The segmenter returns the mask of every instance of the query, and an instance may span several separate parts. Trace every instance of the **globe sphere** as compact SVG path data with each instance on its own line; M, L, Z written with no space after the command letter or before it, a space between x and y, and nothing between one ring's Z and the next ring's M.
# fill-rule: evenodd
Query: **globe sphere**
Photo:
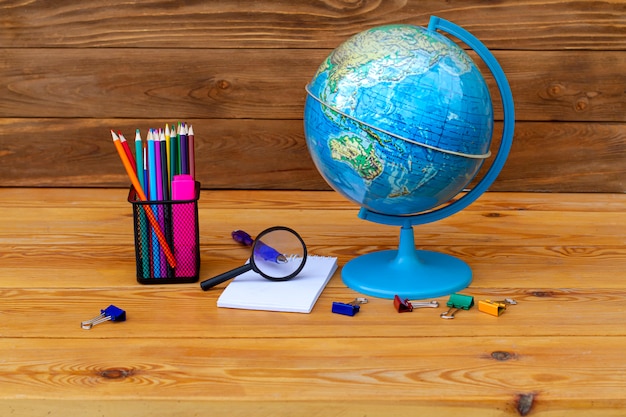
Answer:
M415 25L387 25L366 30L345 41L324 60L308 85L304 116L304 129L307 146L317 169L332 188L353 202L370 211L393 216L415 215L439 207L452 199L470 183L490 154L489 149L493 132L493 108L488 86L474 62L464 50L442 34Z

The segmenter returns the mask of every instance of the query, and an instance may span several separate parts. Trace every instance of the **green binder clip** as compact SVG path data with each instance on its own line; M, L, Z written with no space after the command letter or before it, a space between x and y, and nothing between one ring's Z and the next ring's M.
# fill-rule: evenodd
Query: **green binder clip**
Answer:
M440 314L440 317L444 319L455 319L455 313L461 310L469 310L474 304L474 300L473 296L466 295L462 294L454 293L450 297L446 305L449 309L445 312Z

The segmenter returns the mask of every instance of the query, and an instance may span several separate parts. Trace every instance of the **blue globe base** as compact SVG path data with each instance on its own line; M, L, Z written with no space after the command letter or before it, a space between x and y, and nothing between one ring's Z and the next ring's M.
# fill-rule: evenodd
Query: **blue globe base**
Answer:
M414 249L413 227L401 227L399 250L388 250L376 252L360 256L348 262L342 269L342 280L349 288L370 296L392 299L397 295L404 299L421 299L448 295L461 290L469 286L472 280L472 272L470 267L463 261L453 256L437 252Z

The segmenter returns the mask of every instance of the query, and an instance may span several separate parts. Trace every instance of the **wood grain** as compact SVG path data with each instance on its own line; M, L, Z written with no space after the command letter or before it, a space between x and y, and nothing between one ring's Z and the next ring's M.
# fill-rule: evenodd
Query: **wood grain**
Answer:
M443 307L398 314L389 300L372 297L356 317L331 314L332 301L349 301L359 294L343 285L340 271L336 272L310 314L280 313L216 308L216 302L225 284L203 293L196 284L142 286L136 283L131 213L125 189L0 188L0 357L0 415L166 416L209 412L212 416L293 415L385 416L399 413L456 414L461 409L466 416L541 415L619 416L626 404L625 318L626 286L622 278L626 269L626 194L487 193L461 213L439 222L414 228L417 246L458 256L472 266L473 282L464 292L477 300L513 298L518 302L498 318L473 310L460 312L452 322L438 318L448 297L436 298ZM271 225L286 223L301 233L312 254L338 256L340 267L359 254L396 247L398 229L358 220L356 207L335 192L204 190L199 198L201 273L203 279L240 265L249 253L231 240L230 231L241 227L254 234ZM101 324L86 332L78 325L112 303L127 310L127 322Z
M138 126L149 128L155 121L140 119L123 120L116 119L0 119L1 164L0 181L4 186L23 187L127 187L129 182L110 140L109 128L130 132ZM518 122L512 150L503 170L491 189L495 191L587 192L624 192L626 185L625 123L578 123ZM204 189L275 189L326 190L330 189L317 171L306 149L301 120L217 120L189 119L199 133L196 137L197 175ZM28 140L13 140L15 136L28 137ZM492 147L496 151L499 142L495 141Z
M0 79L4 80L6 92L0 104L0 117L84 118L221 119L289 119L302 120L306 85L330 50L289 49L285 50L230 50L208 49L192 52L184 49L107 49L104 55L100 49L5 49L0 50L9 65L0 70ZM516 121L626 121L626 103L624 90L626 57L621 51L584 52L562 51L537 51L532 53L513 51L494 51L511 85L516 107ZM497 120L502 118L498 99L494 102ZM147 74L136 68L151 68ZM493 96L499 97L492 84ZM172 68L172 62L182 63ZM75 63L69 68L67 62Z
M535 1L504 0L493 3L478 0L442 2L437 0L381 1L372 0L358 1L325 0L319 1L295 0L288 2L222 0L218 2L186 2L182 4L172 1L123 3L113 0L89 0L78 3L68 2L52 5L45 2L7 3L0 4L0 25L5 28L0 34L0 44L15 48L49 47L64 48L108 48L112 47L145 48L272 48L335 48L343 39L369 26L397 23L405 23L426 26L432 14L462 25L493 49L542 50L566 49L593 50L625 50L626 46L624 36L626 6L618 0L600 2L551 0Z
M109 129L144 129L179 120L193 121L196 128L201 182L206 189L285 189L324 190L329 189L311 163L302 134L304 87L323 58L350 35L372 26L393 23L426 25L431 14L441 16L465 27L492 49L510 80L516 106L517 129L512 157L493 189L500 191L583 192L625 192L624 173L626 99L624 89L626 6L620 1L500 1L496 3L473 0L463 2L417 1L296 1L292 2L222 1L217 3L154 1L127 3L89 0L81 3L9 2L0 3L0 94L0 186L57 187L125 187L127 182L106 139ZM495 100L496 119L501 119L500 103ZM497 97L493 83L487 76L493 95Z

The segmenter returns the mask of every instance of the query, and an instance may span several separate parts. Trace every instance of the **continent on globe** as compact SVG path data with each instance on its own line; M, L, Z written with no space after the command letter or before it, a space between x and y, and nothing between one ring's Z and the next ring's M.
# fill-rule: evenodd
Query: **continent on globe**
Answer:
M372 180L381 174L383 168L382 161L377 157L373 143L370 143L367 148L362 145L362 141L358 136L347 134L339 137L329 139L329 147L331 151L331 157L336 160L344 162L352 167L360 177L366 180Z

